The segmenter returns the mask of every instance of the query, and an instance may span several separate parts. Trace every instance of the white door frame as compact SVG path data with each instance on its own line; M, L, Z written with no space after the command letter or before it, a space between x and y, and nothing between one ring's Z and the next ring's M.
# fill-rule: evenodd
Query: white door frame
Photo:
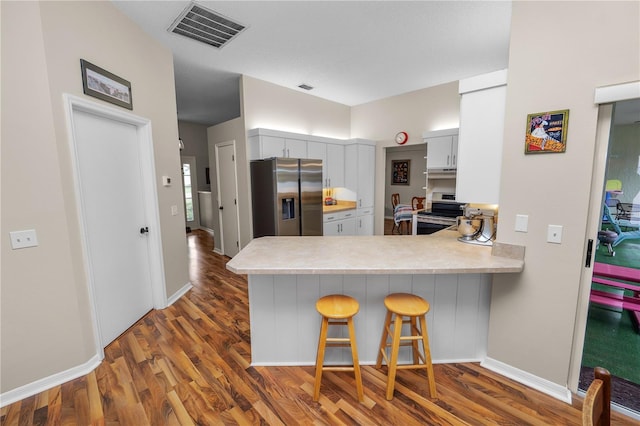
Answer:
M102 341L97 312L97 303L93 275L93 269L88 252L89 245L87 224L83 212L83 200L79 177L79 159L76 144L74 113L80 111L96 115L106 119L122 122L136 127L140 152L142 184L144 189L143 200L148 217L147 222L151 231L147 234L149 250L149 265L151 284L152 298L155 310L167 307L167 301L158 204L151 124L150 120L124 111L99 104L68 94L63 94L64 103L67 119L67 127L73 172L77 214L79 219L84 268L86 274L95 340L96 350L102 360L104 356L104 349L101 344Z
M240 235L240 222L238 206L238 189L237 166L237 158L236 144L235 140L231 140L215 144L214 149L215 153L217 188L217 204L219 209L221 202L221 195L222 191L220 175L219 150L222 146L232 145L234 158L234 190L235 192L234 197L236 201L235 209L237 228L236 230L238 238L238 251L242 250L242 245ZM220 246L222 254L226 253L224 245L224 234L222 214L218 213L220 236Z
M603 191L605 176L612 116L613 112L613 103L625 100L640 98L640 81L597 88L595 90L594 103L599 105L598 119L596 131L596 139L589 206L585 234L583 260L586 260L586 249L589 238L593 240L594 246L597 241L597 232L602 216ZM572 350L568 380L568 388L576 394L578 390L579 376L584 346L593 268L593 263L596 259L594 254L589 269L583 265L581 276L575 324L574 329Z

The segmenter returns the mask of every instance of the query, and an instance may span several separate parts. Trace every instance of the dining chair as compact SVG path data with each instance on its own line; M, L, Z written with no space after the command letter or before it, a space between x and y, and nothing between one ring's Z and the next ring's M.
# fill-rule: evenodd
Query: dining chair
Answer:
M420 210L424 209L424 202L426 198L427 197L422 197L414 196L412 199L412 206L413 210Z
M582 413L582 422L583 426L610 426L610 406L611 384L611 377L609 371L601 367L595 367L594 372L594 379L587 391L584 399Z

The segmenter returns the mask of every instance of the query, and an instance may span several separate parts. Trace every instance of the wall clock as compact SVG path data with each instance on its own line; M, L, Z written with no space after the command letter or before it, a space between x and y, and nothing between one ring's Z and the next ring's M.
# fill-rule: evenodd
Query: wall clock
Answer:
M408 135L407 133L402 131L403 132L398 132L395 137L395 142L400 145L404 144L406 143L408 139Z

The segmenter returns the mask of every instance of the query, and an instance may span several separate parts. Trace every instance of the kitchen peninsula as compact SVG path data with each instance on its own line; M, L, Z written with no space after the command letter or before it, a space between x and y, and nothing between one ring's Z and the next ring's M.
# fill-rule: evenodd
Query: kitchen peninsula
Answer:
M315 305L318 298L331 293L347 294L360 301L360 311L354 319L361 364L374 364L385 315L383 300L388 293L403 292L417 294L430 302L431 309L427 316L433 362L478 361L484 359L486 353L492 273L520 273L524 267L522 248L500 244L492 248L457 242L457 232L446 230L431 235L415 236L303 237L266 237L255 239L227 264L227 268L236 274L248 274L252 356L252 365L314 365L320 321ZM351 362L347 351L334 350L327 354L327 362Z

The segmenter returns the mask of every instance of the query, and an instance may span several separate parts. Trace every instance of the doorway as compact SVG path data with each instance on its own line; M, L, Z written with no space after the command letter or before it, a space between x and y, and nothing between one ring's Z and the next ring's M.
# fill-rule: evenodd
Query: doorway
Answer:
M571 367L569 375L569 385L571 390L578 393L583 392L591 380L584 380L585 366L588 373L592 373L593 369L586 365L582 366L583 356L588 364L588 353L590 343L587 338L591 322L595 319L592 311L601 307L594 308L590 302L593 277L593 261L603 260L603 256L608 256L607 248L601 245L593 251L603 251L595 256L588 255L587 246L587 240L591 239L595 248L598 232L601 228L605 201L605 182L609 177L607 167L611 146L610 142L614 125L614 108L620 112L621 101L634 99L640 91L640 82L631 84L627 84L596 89L596 103L600 103L596 139L596 148L591 185L591 198L589 204L589 212L585 240L585 258L592 261L585 263L581 278L580 293L577 316ZM630 409L624 401L616 404L612 394L613 406L617 411L621 411L630 416L640 419L640 412ZM614 355L618 351L630 350L628 346L624 348L613 348L610 342L603 348L605 354ZM615 371L613 367L617 361L610 359L606 357L597 361L600 365ZM638 108L634 116L638 117L640 113L640 103ZM640 339L640 334L635 333L633 339ZM636 262L636 268L640 268L640 262ZM624 91L624 86L628 86L629 90ZM640 398L632 396L637 402ZM614 396L616 391L615 384L613 390Z
M184 203L186 227L188 233L192 229L199 229L200 222L199 213L199 203L197 193L198 184L197 183L197 179L196 158L192 156L181 156L182 172L182 179L184 194Z
M149 120L71 96L65 95L65 102L70 131L70 140L85 264L98 353L104 355L102 349L155 306L162 307L166 304L160 242L160 233L150 124Z
M238 194L237 173L235 160L236 156L235 141L229 141L221 143L215 145L215 153L217 177L218 204L219 214L219 222L221 238L221 249L223 254L230 257L235 256L241 249L239 241L239 214L237 202Z

